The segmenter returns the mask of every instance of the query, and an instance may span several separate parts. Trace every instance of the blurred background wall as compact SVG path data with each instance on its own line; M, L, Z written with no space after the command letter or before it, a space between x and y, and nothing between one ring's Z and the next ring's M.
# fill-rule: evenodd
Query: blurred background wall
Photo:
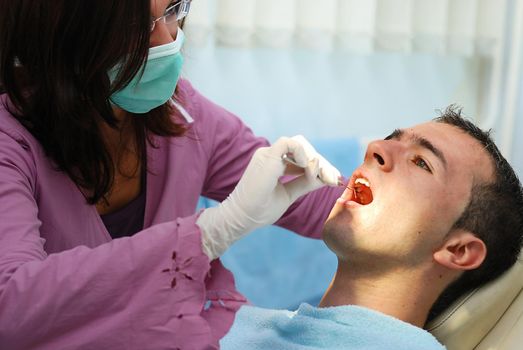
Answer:
M385 136L395 128L413 125L437 116L436 110L455 103L463 107L466 115L485 128L494 128L495 139L523 177L523 0L193 0L185 30L187 35L185 76L206 96L240 116L255 132L274 141L278 136L303 134L347 175L361 162L367 141ZM239 289L256 304L269 307L294 307L301 301L317 302L333 274L336 264L335 257L318 241L307 240L274 227L257 232L235 246L223 260L235 272ZM254 244L262 254L252 255ZM204 200L201 205L213 205Z

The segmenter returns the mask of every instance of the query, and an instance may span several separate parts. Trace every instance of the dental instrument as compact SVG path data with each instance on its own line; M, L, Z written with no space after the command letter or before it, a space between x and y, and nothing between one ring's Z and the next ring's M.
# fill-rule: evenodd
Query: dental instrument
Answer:
M283 161L288 164L290 164L297 167L302 168L301 166L297 164L291 153L286 153L282 155L282 161ZM342 180L343 177L342 177L338 179L337 186L342 187L347 187L347 186ZM323 181L320 177L318 174L318 178ZM348 188L352 190L352 189L348 187Z

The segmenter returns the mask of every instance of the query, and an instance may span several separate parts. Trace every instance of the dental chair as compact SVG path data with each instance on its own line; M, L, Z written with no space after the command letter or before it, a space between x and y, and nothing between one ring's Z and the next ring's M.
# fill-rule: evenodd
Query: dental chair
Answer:
M502 276L488 284L469 293L461 298L427 325L427 329L450 350L523 350L523 252L515 265Z

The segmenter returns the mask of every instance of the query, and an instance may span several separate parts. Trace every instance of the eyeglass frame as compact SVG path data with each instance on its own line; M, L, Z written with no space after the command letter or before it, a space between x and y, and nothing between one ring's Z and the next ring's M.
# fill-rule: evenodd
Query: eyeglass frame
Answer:
M163 15L155 19L152 16L151 21L151 27L150 31L153 32L155 28L158 21L163 20L165 24L173 22L167 22L167 17L176 15L175 21L177 22L181 20L187 16L189 12L192 0L180 0L180 1L170 6L165 10ZM175 8L178 7L178 10L173 13L168 13Z

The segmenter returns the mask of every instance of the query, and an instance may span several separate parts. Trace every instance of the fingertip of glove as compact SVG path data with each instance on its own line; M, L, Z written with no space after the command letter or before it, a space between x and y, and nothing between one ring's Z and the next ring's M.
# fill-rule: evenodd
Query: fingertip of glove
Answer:
M341 174L338 170L334 168L329 169L322 168L320 171L319 177L324 184L331 186L339 186L340 182L341 177L342 178Z

